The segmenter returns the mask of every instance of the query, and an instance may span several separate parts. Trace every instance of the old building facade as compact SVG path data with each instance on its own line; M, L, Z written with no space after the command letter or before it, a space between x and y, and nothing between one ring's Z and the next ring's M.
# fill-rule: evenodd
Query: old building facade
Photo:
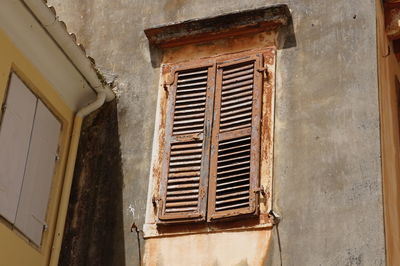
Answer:
M68 24L68 31L77 33L77 41L85 46L89 55L96 59L100 79L114 89L118 98L87 118L83 124L62 244L58 251L60 265L355 265L400 265L399 202L399 105L397 48L399 1L361 0L348 1L292 0L209 1L167 0L155 1L47 0L57 11L57 16ZM222 170L225 166L242 178L244 173L222 159L224 147L235 147L239 143L226 161L251 168L246 179L232 180L247 189L220 184L222 178L232 178ZM172 184L191 185L197 192L188 196ZM188 115L186 105L199 104L205 111ZM189 164L197 174L182 176L180 164ZM229 90L241 82L248 82L239 96ZM248 197L224 196L223 188ZM232 99L246 107L230 108ZM179 101L182 101L183 118L179 118ZM246 104L247 92L255 96ZM251 148L248 155L239 148ZM183 160L186 151L192 157ZM204 117L200 124L196 114Z

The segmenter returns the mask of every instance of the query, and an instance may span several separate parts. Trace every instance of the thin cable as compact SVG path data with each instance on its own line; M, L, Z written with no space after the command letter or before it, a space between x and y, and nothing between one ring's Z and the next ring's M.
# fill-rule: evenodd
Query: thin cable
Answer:
M133 223L131 227L131 232L135 231L136 232L138 247L139 264L140 265L142 265L141 248L140 237L140 231L138 227L137 227L135 223Z
M277 234L278 245L280 260L280 266L283 266L282 252L281 243L279 231L279 224L276 224L276 227L275 225Z

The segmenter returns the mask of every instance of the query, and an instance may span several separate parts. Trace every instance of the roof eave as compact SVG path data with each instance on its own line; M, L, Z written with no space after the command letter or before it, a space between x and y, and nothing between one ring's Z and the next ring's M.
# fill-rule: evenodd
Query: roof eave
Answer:
M106 94L106 100L110 101L114 99L115 95L111 89L107 84L103 84L98 75L94 64L94 60L87 56L86 52L83 46L77 43L75 35L72 33L68 33L65 23L62 21L58 20L54 7L48 7L46 3L41 0L20 0L31 12L35 17L43 28L67 57L75 67L87 81L91 87L96 93L103 92Z

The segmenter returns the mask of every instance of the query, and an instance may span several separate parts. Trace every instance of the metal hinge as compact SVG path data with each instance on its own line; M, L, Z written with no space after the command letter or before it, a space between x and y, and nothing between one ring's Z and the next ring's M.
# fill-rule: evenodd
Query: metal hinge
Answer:
M152 200L153 206L155 210L155 214L158 216L162 214L163 206L163 202L162 198L155 196L153 196Z
M265 75L265 78L268 78L268 66L266 65L262 67L261 66L256 70L263 75Z
M266 72L268 69L268 67L266 66L262 67L260 67L256 70L261 73L263 72Z
M268 65L264 63L263 56L260 54L256 55L260 58L259 63L259 64L256 70L260 73L264 75L265 73L265 77L268 78Z
M265 188L261 185L260 187L253 189L254 194L255 193L259 193L265 197L266 197L266 193Z
M168 92L169 88L175 81L175 75L171 74L167 74L164 81L163 87L166 92Z
M48 227L47 223L44 221L40 219L34 215L32 213L32 216L35 220L41 224L42 224L43 228L43 231L47 231Z
M153 195L152 202L154 207L157 208L160 206L160 202L162 202L162 199L160 197L154 196Z
M6 109L7 105L5 104L4 103L1 107L1 111L4 113Z

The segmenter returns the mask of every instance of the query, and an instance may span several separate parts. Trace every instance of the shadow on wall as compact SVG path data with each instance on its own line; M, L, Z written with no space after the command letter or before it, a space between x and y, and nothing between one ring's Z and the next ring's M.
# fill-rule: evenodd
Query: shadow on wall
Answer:
M59 265L63 266L80 265L125 265L123 223L123 208L122 197L123 179L121 167L121 157L118 131L117 104L115 100L113 102L107 103L99 110L85 119L80 140L73 181Z

